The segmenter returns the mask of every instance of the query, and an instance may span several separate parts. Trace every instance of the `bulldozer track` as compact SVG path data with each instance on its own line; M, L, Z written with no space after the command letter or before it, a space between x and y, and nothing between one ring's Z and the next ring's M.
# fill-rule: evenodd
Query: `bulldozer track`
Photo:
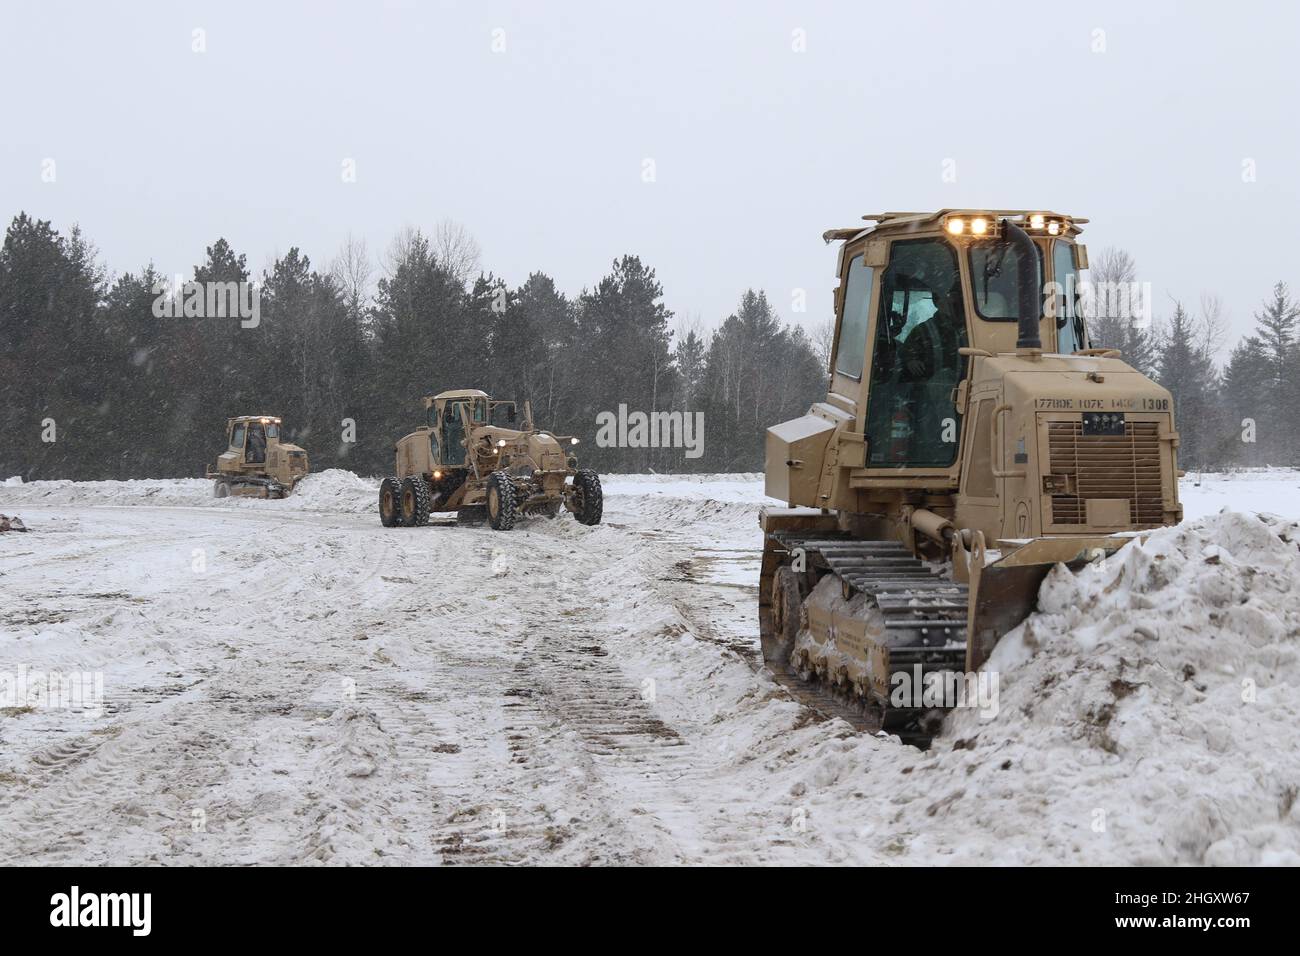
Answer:
M917 558L900 542L856 539L845 533L800 534L776 531L769 535L785 552L803 554L810 567L820 567L840 579L846 598L855 593L867 594L883 616L883 642L888 647L890 677L901 671L922 674L965 669L968 587L945 576L944 568ZM933 735L921 727L926 711L888 707L883 701L866 702L824 681L816 671L801 672L768 653L772 630L769 611L762 612L766 664L776 680L808 708L825 716L842 718L859 730L871 732L887 731L917 745L926 746Z

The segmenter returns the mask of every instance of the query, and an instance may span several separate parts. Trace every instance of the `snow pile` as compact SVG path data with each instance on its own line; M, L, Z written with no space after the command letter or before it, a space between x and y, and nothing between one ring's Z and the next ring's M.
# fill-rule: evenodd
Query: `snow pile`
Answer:
M1075 575L1060 567L1049 574L1040 597L1041 609L1002 640L988 666L999 677L995 708L955 710L928 753L889 739L859 735L837 720L818 723L774 685L752 686L735 670L718 667L713 649L719 637L688 607L649 613L659 602L644 600L633 634L646 654L621 647L629 672L645 672L659 681L659 706L678 726L693 722L708 738L705 749L729 756L733 810L819 842L833 861L866 864L1300 864L1300 525L1273 517L1226 513L1158 533ZM707 693L684 692L701 681Z
M46 480L23 483L9 478L0 488L0 502L7 504L25 504L44 506L197 505L212 497L212 481L200 478L179 479L141 479L76 482L68 480Z
M714 474L618 474L602 475L602 484L608 494L634 494L644 496L694 497L704 493L719 500L740 501L762 500L764 476L760 473L718 473Z
M349 471L328 469L305 477L287 499L271 500L233 497L214 499L212 480L202 478L118 480L79 482L64 480L6 483L0 486L0 503L42 506L71 506L78 507L143 505L148 506L278 507L288 510L364 513L376 508L378 482L361 478Z
M966 785L987 784L1017 800L1053 793L1071 820L1089 819L1089 831L1116 837L1111 852L1133 863L1300 864L1300 704L1300 525L1271 516L1227 513L1162 531L1075 575L1060 566L1049 573L1039 596L1039 611L1001 641L986 667L1001 677L1000 711L992 722L964 710L952 719L944 762L977 760L979 769Z
M750 535L758 542L757 512L760 505L785 505L764 495L763 475L754 474L655 475L613 475L601 480L606 499L618 513L628 512L660 528L671 529L687 526L707 526L713 531Z
M300 510L358 514L376 511L379 481L361 478L352 472L339 469L328 469L320 472L309 474L299 482L292 494L286 500L271 502L279 506Z

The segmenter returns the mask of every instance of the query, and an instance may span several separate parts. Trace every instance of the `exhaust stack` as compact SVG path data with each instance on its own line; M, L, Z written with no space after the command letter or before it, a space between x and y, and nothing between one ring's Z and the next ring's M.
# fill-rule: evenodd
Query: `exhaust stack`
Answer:
M1019 319L1017 349L1041 349L1041 341L1039 328L1041 295L1041 286L1037 278L1039 274L1037 250L1033 242L1025 231L1009 219L1003 219L1004 232L1012 244L1017 261L1019 281L1018 286L1018 311Z

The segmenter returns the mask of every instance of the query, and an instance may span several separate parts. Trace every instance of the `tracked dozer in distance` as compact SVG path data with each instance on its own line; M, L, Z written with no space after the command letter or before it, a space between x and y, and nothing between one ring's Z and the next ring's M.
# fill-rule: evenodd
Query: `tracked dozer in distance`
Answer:
M309 461L305 450L282 439L282 420L276 416L256 415L231 418L227 424L227 449L218 456L215 469L209 469L205 476L214 481L214 497L221 498L231 496L270 498L285 498L309 472Z
M761 511L764 544L758 601L764 662L783 682L849 703L878 726L924 741L936 714L919 693L926 686L953 686L982 666L997 640L1032 612L1043 577L1056 562L1075 567L1118 550L1143 531L1181 521L1176 460L1178 442L1170 394L1109 350L1090 347L1078 292L1087 249L1077 242L1085 220L1047 210L947 210L931 213L888 213L864 217L869 225L825 233L826 242L840 241L835 327L828 396L799 418L771 427L766 435L766 493L790 506Z

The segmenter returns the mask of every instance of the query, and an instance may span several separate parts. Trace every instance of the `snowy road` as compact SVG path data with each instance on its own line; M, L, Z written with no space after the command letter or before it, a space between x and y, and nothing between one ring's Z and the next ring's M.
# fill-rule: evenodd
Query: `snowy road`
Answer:
M1224 750L1179 688L1111 703L1104 746L1089 745L1092 684L1071 691L1084 742L1074 752L1056 746L1073 732L1065 715L1048 727L1023 718L1014 682L998 723L975 745L970 715L928 754L814 719L761 675L753 626L757 559L756 482L633 482L610 481L605 524L586 529L566 518L529 520L507 535L452 525L383 530L373 514L370 486L326 472L309 494L283 502L205 501L206 483L145 483L110 494L90 483L43 492L0 488L0 510L21 514L34 533L0 538L0 671L37 684L50 672L102 674L103 707L22 706L0 711L0 826L11 863L748 863L1300 861L1293 793L1300 776L1295 733L1296 646L1265 648L1277 697L1260 742L1218 768L1212 810L1202 821L1194 791L1206 765L1178 764L1178 742L1160 741L1169 768L1154 790L1123 792L1145 743L1119 734L1127 708L1177 707L1189 754ZM1270 607L1284 633L1297 622L1294 606ZM1113 806L1110 831L1096 830L1097 805ZM1088 669L1062 657L1062 675Z
M714 706L705 680L687 686L657 668L653 641L701 643L710 670L730 670L742 682L755 681L750 643L727 631L751 620L752 590L697 581L696 542L655 529L656 520L622 510L612 496L605 526L592 530L563 519L530 521L507 536L453 525L384 532L372 516L291 511L262 503L236 508L165 506L22 509L39 534L6 537L1 557L6 594L4 668L42 673L103 672L104 712L39 709L4 717L1 824L13 858L36 862L433 862L550 860L572 862L750 861L776 858L786 829L763 808L737 807L720 767L730 756L697 727Z

